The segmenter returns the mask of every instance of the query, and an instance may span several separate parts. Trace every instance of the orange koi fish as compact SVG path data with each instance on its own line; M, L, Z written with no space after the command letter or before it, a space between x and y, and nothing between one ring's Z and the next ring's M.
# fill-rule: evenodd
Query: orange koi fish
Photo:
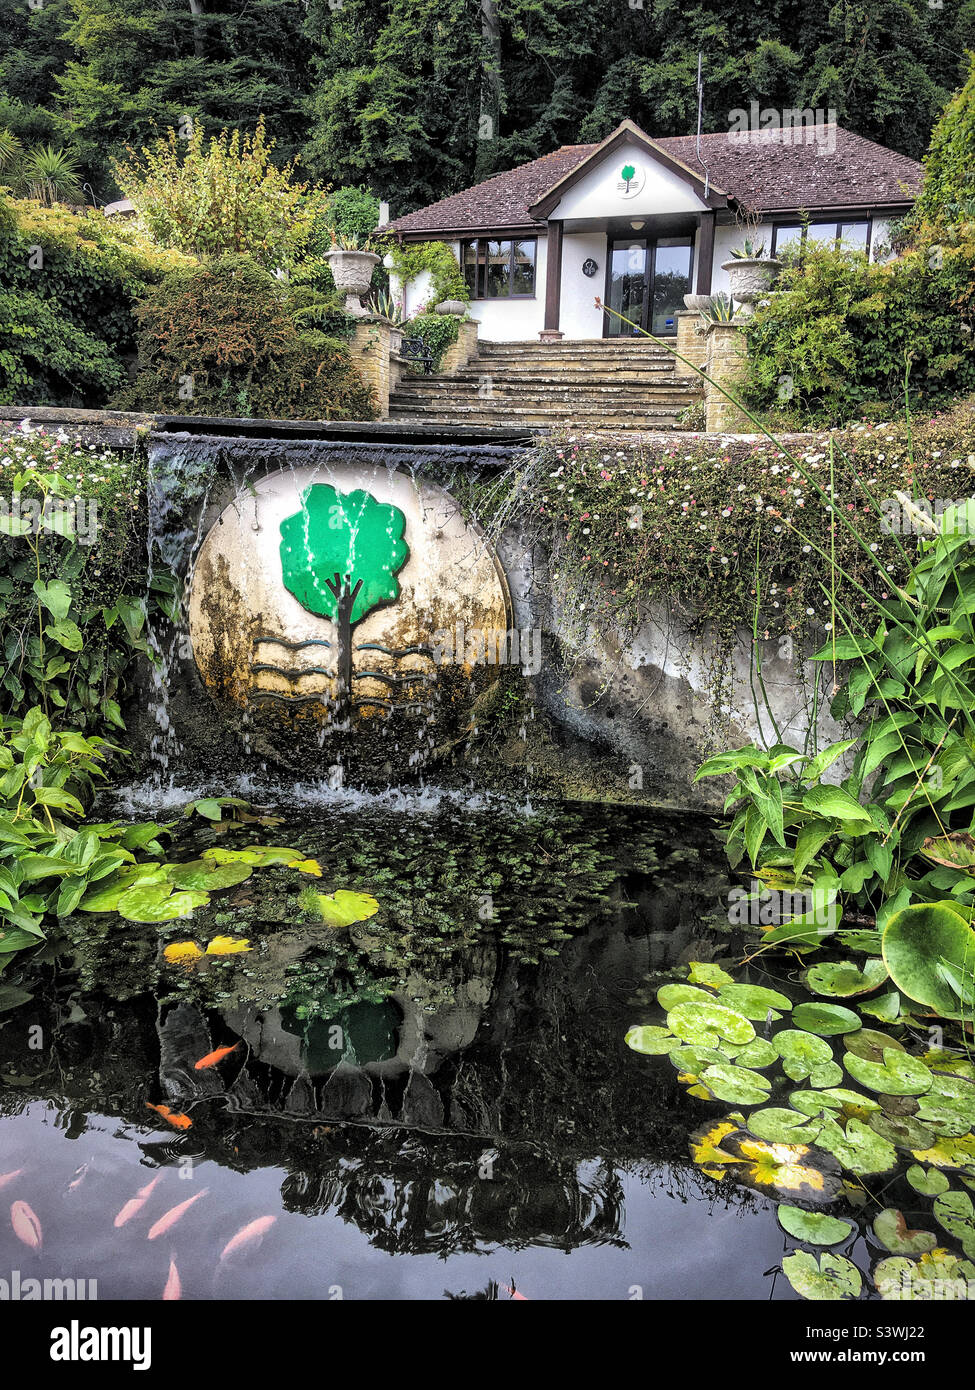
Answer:
M182 1291L180 1277L174 1261L171 1257L168 1278L162 1296L162 1301L177 1301L181 1299Z
M186 1130L192 1126L192 1120L187 1115L176 1112L166 1105L156 1105L146 1102L147 1106L155 1111L173 1127L180 1130Z
M264 1235L276 1221L277 1217L273 1215L268 1215L254 1220L240 1229L223 1249L219 1258L221 1263L227 1259L234 1252L262 1239Z
M208 1188L168 1210L149 1230L147 1239L153 1240L164 1234L172 1228L195 1202L207 1194Z
M26 1170L22 1167L0 1175L0 1188L2 1188L23 1174Z
M11 1221L14 1232L25 1245L34 1250L40 1250L42 1243L42 1230L40 1221L29 1205L23 1201L15 1201L11 1207Z
M195 1063L194 1068L196 1070L206 1069L216 1065L231 1053L237 1049L240 1043L235 1043L234 1045L221 1047L209 1053Z
M150 1183L139 1189L136 1196L125 1203L114 1220L114 1226L119 1229L141 1211L155 1187L160 1183L164 1174L160 1173Z
M518 1291L512 1286L503 1283L499 1286L514 1300L529 1301L526 1296Z
M84 1181L88 1171L88 1165L86 1162L77 1170L74 1179L68 1185L68 1191L73 1191L80 1187Z

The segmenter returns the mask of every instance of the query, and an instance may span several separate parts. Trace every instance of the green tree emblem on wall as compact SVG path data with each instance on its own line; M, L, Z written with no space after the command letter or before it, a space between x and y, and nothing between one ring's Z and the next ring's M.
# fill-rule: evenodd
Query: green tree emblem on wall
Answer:
M401 590L396 576L408 559L409 547L404 539L405 515L396 505L382 503L363 489L341 495L333 485L315 484L303 491L301 510L281 521L280 553L284 586L306 610L331 620L336 626L338 701L343 704L350 699L352 678L352 627L374 610L396 601Z
M626 188L628 192L630 183L635 178L636 172L635 167L631 164L626 164L621 171L621 177L624 181Z

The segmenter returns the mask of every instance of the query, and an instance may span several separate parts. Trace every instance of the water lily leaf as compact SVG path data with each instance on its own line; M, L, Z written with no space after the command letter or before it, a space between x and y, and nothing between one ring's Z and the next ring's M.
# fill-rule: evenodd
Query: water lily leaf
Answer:
M865 1118L872 1112L879 1110L879 1103L857 1092L841 1088L830 1088L792 1091L789 1097L790 1105L806 1114L818 1115L824 1111L841 1111L847 1117Z
M368 894L342 890L337 890L331 894L325 895L309 892L301 896L302 905L316 912L329 927L339 928L369 919L379 911L379 903L376 898Z
M870 992L880 986L888 976L887 968L881 959L867 959L861 969L851 962L823 963L814 966L804 972L802 978L812 992L823 995L837 997L847 997Z
M904 1095L920 1096L931 1089L931 1074L920 1060L903 1051L889 1047L884 1050L882 1063L873 1062L848 1051L845 1056L845 1066L854 1080L872 1090L895 1096Z
M787 1029L776 1034L771 1040L783 1062L783 1069L789 1078L795 1081L805 1080L816 1069L832 1062L833 1056L831 1046L819 1037L797 1029Z
M899 992L894 990L864 1002L859 1005L860 1012L886 1022L893 1022L899 1017L901 1009L901 998Z
M952 1255L945 1248L936 1248L916 1261L900 1256L891 1257L880 1262L874 1272L874 1283L883 1300L927 1301L968 1298L969 1280L975 1277L975 1264Z
M944 1017L959 1017L959 1001L939 968L943 961L964 978L972 979L975 971L975 933L952 903L922 903L906 907L892 916L883 934L883 957L890 975L900 991L911 999L934 1010Z
M680 1046L679 1039L662 1027L638 1026L629 1029L625 1036L625 1042L634 1051L647 1055L661 1055L669 1053Z
M660 987L657 992L657 1001L663 1009L668 1011L683 1003L694 1002L714 1003L716 999L715 994L697 986L680 982L673 982Z
M795 1110L777 1107L769 1107L751 1111L748 1118L748 1124L751 1131L756 1137L774 1143L814 1143L821 1125Z
M209 942L206 948L206 955L223 956L242 953L252 950L249 940L245 938L236 938L218 935Z
M839 1301L858 1297L862 1288L862 1278L856 1266L846 1258L825 1253L818 1257L804 1250L797 1250L783 1259L782 1268L794 1290L806 1299L813 1301Z
M814 1002L797 1005L793 1011L792 1021L796 1028L823 1036L843 1035L860 1029L862 1025L860 1018L851 1010L842 1006Z
M739 1125L735 1118L729 1118L716 1125L704 1127L690 1136L690 1151L692 1160L702 1168L709 1176L719 1179L724 1178L727 1165L737 1164L740 1160L721 1149L721 1141L727 1136L738 1131Z
M786 996L775 990L743 983L732 983L721 987L718 992L719 1000L751 1020L765 1021L769 1010L773 1010L773 1020L782 1016L775 1010L791 1010L792 1002Z
M965 1255L970 1259L975 1259L975 1207L968 1193L957 1191L950 1191L936 1196L934 1203L934 1214L940 1225L961 1244Z
M165 879L165 871L163 865L151 865L129 866L115 872L108 878L99 880L96 888L86 894L78 904L78 910L92 912L117 911L120 899L125 892L139 883L163 883Z
M857 929L852 929L839 932L837 936L838 942L848 949L856 951L860 951L879 956L881 952L881 933L875 930Z
M950 1186L949 1181L942 1172L937 1169L926 1169L918 1164L914 1164L907 1170L906 1177L913 1189L922 1195L931 1196L936 1196L948 1191Z
M206 892L193 890L173 892L167 882L148 882L136 884L119 897L117 911L127 920L142 923L157 923L174 920L191 915L195 909L209 902L209 896Z
M691 962L689 966L688 980L691 985L698 984L716 987L733 982L733 976L717 965L712 963Z
M829 1154L805 1144L770 1143L753 1136L746 1130L740 1130L725 1137L722 1143L723 1150L740 1158L741 1162L735 1173L735 1180L767 1193L789 1193L814 1204L823 1205L832 1201L842 1187L838 1162Z
M163 954L165 959L172 964L185 964L193 962L202 957L203 953L199 946L194 941L185 941L168 944L164 949Z
M769 1042L764 1039L757 1037L750 1042L741 1047L730 1049L737 1065L744 1067L762 1069L774 1064L778 1059L778 1054L775 1048Z
M931 1050L921 1055L922 1059L932 1072L962 1075L970 1080L975 1080L975 1065L966 1057L943 1050Z
M873 1231L879 1241L888 1250L897 1255L915 1255L932 1251L937 1245L937 1237L930 1231L909 1229L902 1212L895 1209L885 1209L873 1221Z
M201 857L181 864L170 864L165 866L168 879L176 888L201 889L211 891L234 886L248 879L252 873L251 866L242 862L218 864Z
M253 866L267 867L277 865L292 867L305 858L301 851L285 847L263 846L252 846L244 849L231 850L218 847L211 847L203 851L201 857L216 864L227 864L239 862Z
M698 1076L709 1064L722 1064L730 1059L721 1051L711 1047L684 1045L675 1048L669 1052L669 1059L680 1071Z
M816 1067L809 1073L809 1081L811 1086L818 1089L826 1089L838 1085L843 1079L843 1072L841 1067L831 1060Z
M885 1050L892 1048L896 1050L906 1051L904 1045L886 1033L874 1029L864 1028L858 1032L844 1037L843 1044L847 1052L873 1062L882 1063Z
M754 1105L763 1103L767 1098L772 1083L759 1073L746 1068L727 1064L711 1064L700 1075L700 1083L707 1088L715 1098L733 1104Z
M287 867L291 868L306 875L317 877L322 877L322 870L316 859L308 858L290 862Z
M896 1165L896 1152L892 1144L859 1119L851 1118L846 1123L845 1131L834 1121L826 1119L817 1139L817 1146L829 1150L844 1168L858 1176L886 1173Z
M867 1122L872 1129L897 1147L909 1149L924 1148L934 1142L935 1134L912 1116L892 1116L878 1112L869 1117Z
M784 1230L795 1238L808 1244L823 1246L834 1245L847 1238L853 1230L853 1223L822 1213L810 1212L798 1207L780 1204L777 1210L777 1219Z
M926 1163L938 1168L968 1168L975 1165L975 1136L970 1136L940 1138L934 1145L923 1151L912 1151L915 1159L920 1163Z
M715 1038L723 1038L734 1044L745 1044L755 1038L755 1030L750 1021L737 1011L713 1001L680 1003L667 1013L667 1027L686 1042L713 1046Z

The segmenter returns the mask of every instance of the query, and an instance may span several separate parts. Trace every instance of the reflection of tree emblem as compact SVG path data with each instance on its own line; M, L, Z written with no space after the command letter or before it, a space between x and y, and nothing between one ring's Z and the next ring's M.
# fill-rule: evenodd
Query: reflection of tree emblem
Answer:
M626 164L621 171L621 177L625 184L625 191L629 191L630 182L635 178L636 174L635 167L631 164Z
M302 509L282 522L280 552L284 585L305 609L332 620L336 626L338 698L343 702L350 697L352 673L351 628L376 608L395 601L401 592L396 576L410 553L403 536L406 518L400 508L379 502L363 489L340 495L332 485L314 484L302 494Z

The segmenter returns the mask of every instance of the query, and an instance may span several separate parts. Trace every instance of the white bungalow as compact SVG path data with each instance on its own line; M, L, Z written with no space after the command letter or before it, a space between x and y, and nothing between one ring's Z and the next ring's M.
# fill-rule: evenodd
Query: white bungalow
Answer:
M600 144L567 146L396 220L386 228L404 242L442 240L450 243L464 271L481 338L499 342L562 338L587 339L627 335L634 331L596 305L597 299L659 337L672 336L685 294L726 292L729 278L721 266L748 236L770 255L806 237L865 249L872 259L884 253L891 223L909 211L923 174L919 163L832 124L817 123L812 112L791 112L792 121L778 128L734 129L719 133L652 139L628 119ZM404 308L409 316L430 300L428 275L406 286Z

